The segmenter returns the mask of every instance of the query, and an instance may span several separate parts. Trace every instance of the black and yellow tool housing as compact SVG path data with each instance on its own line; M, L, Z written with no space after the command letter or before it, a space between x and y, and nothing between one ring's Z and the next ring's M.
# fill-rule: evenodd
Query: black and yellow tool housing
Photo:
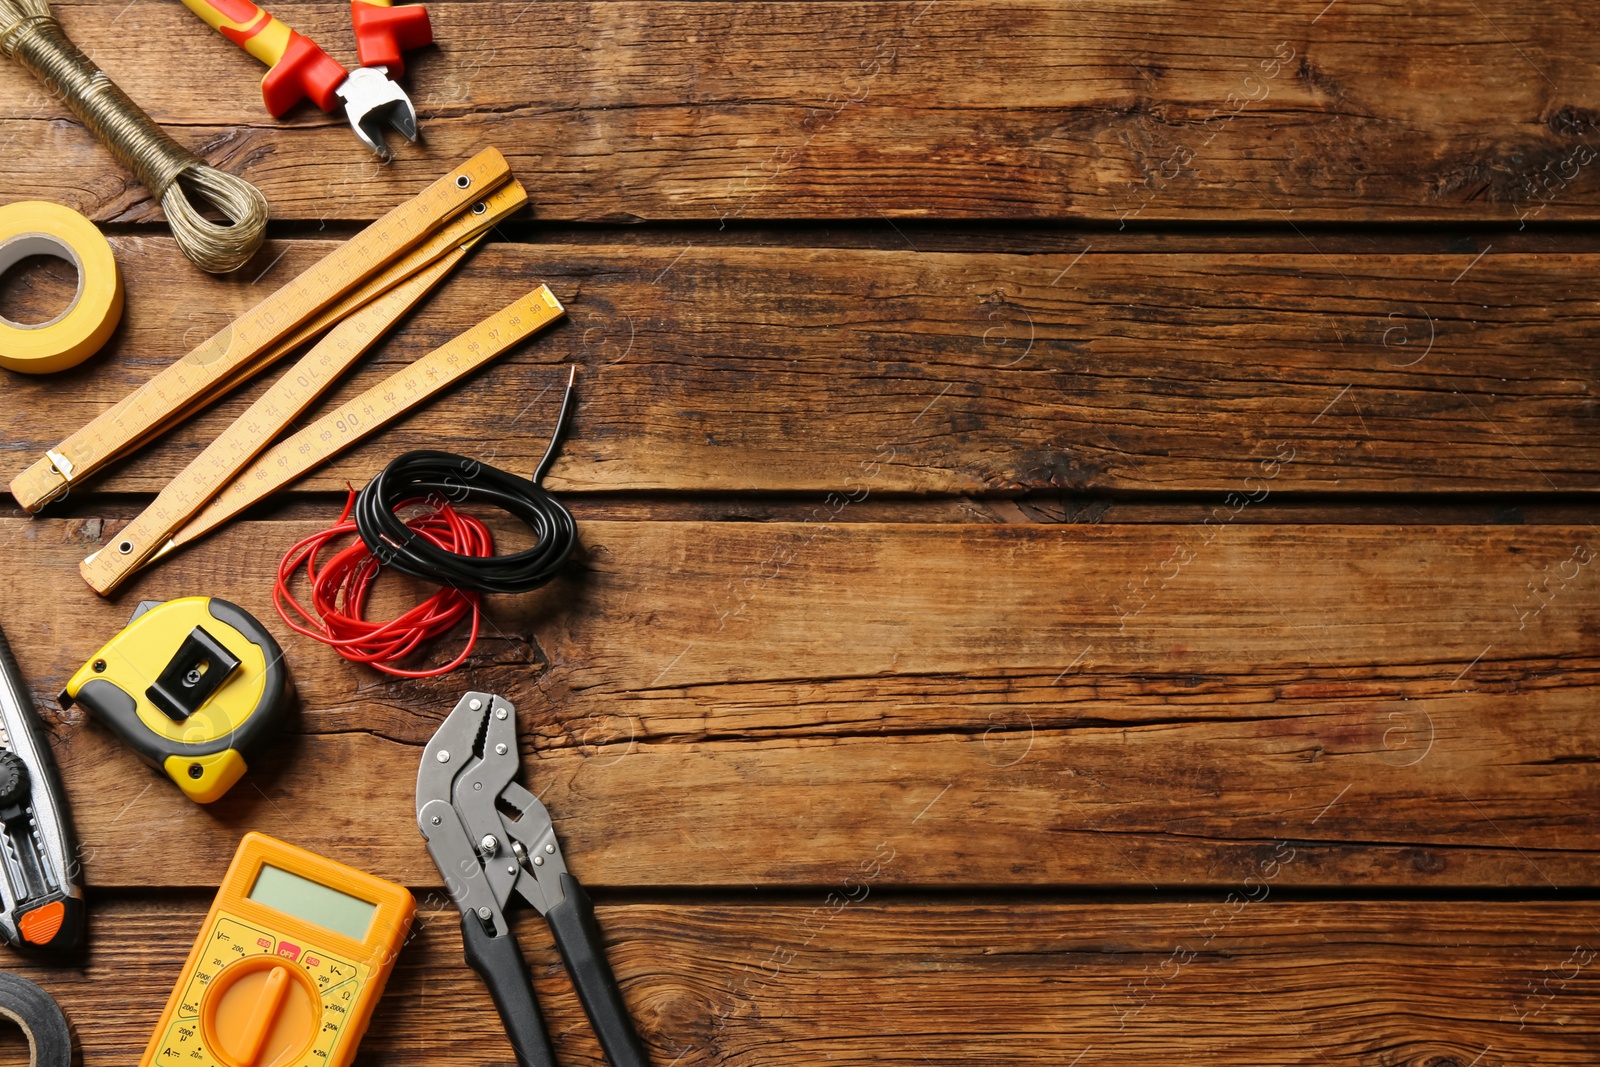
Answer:
M281 650L267 630L244 609L218 598L198 596L141 603L127 626L100 649L73 675L60 697L63 707L80 703L115 732L145 760L164 773L192 800L207 804L221 797L239 780L264 743L279 730L290 683Z

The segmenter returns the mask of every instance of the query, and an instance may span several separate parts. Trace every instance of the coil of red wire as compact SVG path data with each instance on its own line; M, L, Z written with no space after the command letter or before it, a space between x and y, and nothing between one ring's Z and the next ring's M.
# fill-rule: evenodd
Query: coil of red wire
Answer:
M447 587L392 620L375 623L364 616L381 563L357 535L357 525L349 517L357 496L353 490L336 525L298 541L281 560L274 588L274 605L287 626L301 634L330 645L341 657L401 678L424 678L445 674L463 663L476 644L481 617L480 594ZM442 549L467 556L486 557L494 555L493 535L481 520L455 511L448 503L411 498L394 505L395 514L419 505L429 509L405 521L406 526ZM414 669L396 666L428 639L444 634L470 614L471 624L466 645L453 660L442 666ZM311 609L301 604L289 589L295 574L303 565L311 590ZM319 556L334 542L348 536L356 539L319 566Z
M274 606L286 625L298 633L329 645L342 657L403 679L439 676L461 666L475 646L481 626L481 593L523 593L553 581L574 551L578 528L569 510L540 484L556 458L573 409L577 369L572 367L554 431L531 480L472 459L436 450L413 450L394 459L359 494L352 490L336 525L293 544L280 563L274 587ZM384 566L442 586L436 594L394 619L376 623L365 618L372 586ZM487 503L524 522L535 537L531 548L496 557L492 535L484 523L451 507L451 500ZM471 624L465 648L448 664L422 670L396 666L428 640L445 633L470 614ZM295 574L303 565L311 591L311 608L302 605L289 589ZM319 567L320 554L333 542L352 535L356 539ZM406 519L401 514L412 508L425 509Z

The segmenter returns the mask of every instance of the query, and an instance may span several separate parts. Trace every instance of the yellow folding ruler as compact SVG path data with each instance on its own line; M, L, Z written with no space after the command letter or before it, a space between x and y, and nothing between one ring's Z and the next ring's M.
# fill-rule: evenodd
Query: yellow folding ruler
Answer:
M99 551L84 561L79 570L90 586L102 594L110 594L122 581L154 558L171 536L215 496L364 354L380 341L407 311L423 299L460 261L484 234L480 228L432 263L343 318L162 490L155 500L118 535L114 552ZM479 202L470 218L486 220L488 226L524 205L527 196L519 183L511 181ZM451 224L443 233L465 230L462 224Z
M186 523L158 552L158 556L202 537L278 489L288 485L381 427L489 362L523 340L561 318L566 311L548 287L541 285L469 330L332 411L260 456L205 508Z
M394 285L431 263L410 256L405 271L384 271L425 242L436 259L462 243L427 240L454 217L468 211L468 220L479 221L488 213L471 214L471 208L510 180L510 168L501 154L493 148L483 151L371 225L53 449L13 480L9 489L23 508L32 512L73 486L289 351L334 318L322 313L359 294L377 296L368 283Z
M84 561L80 569L90 585L105 594L141 566L209 532L474 371L565 314L562 306L547 287L542 285L450 341L413 362L258 456L266 409L303 411L305 390L326 388L310 377L334 360L308 371L304 382L298 365L232 425L166 489L148 509L119 533L116 540ZM379 318L429 289L449 268L435 266L373 304L356 318L371 314L371 320L350 330L344 340L350 347L370 345L371 341L354 339L366 330L378 327ZM323 348L344 328L343 324L318 347Z

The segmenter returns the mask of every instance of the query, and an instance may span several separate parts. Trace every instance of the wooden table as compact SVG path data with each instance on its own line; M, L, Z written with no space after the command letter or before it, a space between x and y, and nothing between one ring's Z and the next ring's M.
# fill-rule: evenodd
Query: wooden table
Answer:
M107 603L73 571L259 391L257 382L40 518L4 516L3 619L48 722L82 837L93 924L88 951L65 961L5 960L54 991L75 1021L86 1065L135 1063L240 834L261 829L415 887L421 917L360 1054L363 1064L509 1064L510 1052L414 825L412 787L421 747L464 689L498 690L521 709L526 776L553 812L571 867L593 887L617 975L656 1064L1592 1065L1600 1055L1596 678L1600 603L1594 527L1600 63L1593 15L1556 0L1246 5L1152 2L431 2L438 41L407 72L427 138L379 167L336 119L302 109L280 124L262 114L255 66L170 2L57 4L71 35L181 140L263 188L276 221L266 251L236 277L206 278L182 260L147 194L19 70L0 70L0 200L46 197L83 209L110 232L127 280L127 317L110 350L73 373L3 383L6 471L22 466L376 216L487 143L503 149L534 200L338 394L350 395L542 280L570 306L570 321ZM550 482L580 517L583 550L567 578L537 595L493 600L491 632L459 673L400 684L290 635L270 608L276 560L396 453L428 443L528 472L545 446L567 363L581 367L582 408ZM101 727L47 700L140 600L199 592L241 602L283 637L301 699L291 737L224 800L200 809L148 772ZM600 1054L539 921L520 928L563 1064L599 1064ZM337 51L350 45L343 3L280 3L280 15ZM6 290L13 304L45 300L60 279L38 270Z

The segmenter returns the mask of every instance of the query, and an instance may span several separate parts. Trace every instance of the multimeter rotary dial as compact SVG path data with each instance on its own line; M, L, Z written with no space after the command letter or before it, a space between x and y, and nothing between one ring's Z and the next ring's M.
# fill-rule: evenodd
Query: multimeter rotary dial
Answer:
M302 967L276 957L260 956L237 961L219 973L205 992L201 1014L202 1033L209 1048L225 1067L278 1067L302 1060L318 1034L321 1010L319 993Z

